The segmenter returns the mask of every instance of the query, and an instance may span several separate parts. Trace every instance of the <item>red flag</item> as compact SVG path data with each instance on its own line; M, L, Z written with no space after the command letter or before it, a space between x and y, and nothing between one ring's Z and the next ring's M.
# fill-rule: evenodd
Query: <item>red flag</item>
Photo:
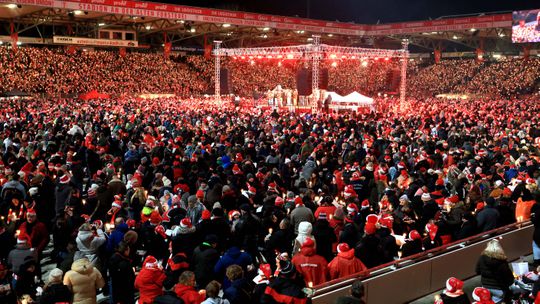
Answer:
M210 44L206 44L204 47L204 57L207 59L211 59L212 55L212 45Z
M120 57L124 58L126 55L126 49L125 47L121 47L119 50L119 53Z
M15 53L17 50L18 34L19 33L15 32L15 27L13 22L11 22L10 25L10 34L12 42L12 48Z
M71 45L67 46L67 53L71 55L75 54L76 51L76 47L74 45Z
M434 55L435 63L439 63L441 59L441 55L442 55L440 50L436 49L435 51L434 49Z
M164 45L164 55L165 59L168 59L169 57L172 45L172 43L168 42L167 41Z

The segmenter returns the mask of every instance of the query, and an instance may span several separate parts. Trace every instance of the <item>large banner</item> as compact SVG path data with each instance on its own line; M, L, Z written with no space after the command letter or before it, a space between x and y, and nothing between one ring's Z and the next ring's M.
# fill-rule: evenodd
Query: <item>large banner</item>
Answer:
M53 43L57 44L78 45L100 46L109 47L138 47L138 41L125 40L103 39L98 39L79 37L57 36L53 36Z
M0 3L12 3L24 5L96 12L107 14L113 14L146 17L174 20L181 20L210 23L228 23L241 26L249 26L261 28L271 28L320 33L365 36L444 31L465 30L473 28L479 29L503 27L511 27L512 14L501 14L473 17L450 18L446 19L373 25L369 25L280 16L214 9L194 7L179 5L137 1L119 0L0 0Z
M535 10L519 11L513 12L512 17L512 42L517 43L523 43L540 42L540 9Z

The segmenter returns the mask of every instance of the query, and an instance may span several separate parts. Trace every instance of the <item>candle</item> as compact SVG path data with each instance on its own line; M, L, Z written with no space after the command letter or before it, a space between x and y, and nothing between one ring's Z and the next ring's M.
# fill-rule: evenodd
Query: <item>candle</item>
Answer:
M398 252L398 259L401 259L402 255L402 251L400 249Z
M145 190L144 193L145 193L145 197L149 196L148 195L148 190Z
M519 216L518 218L518 222L522 222L523 220L523 216Z
M308 282L308 287L311 288L313 287L313 282L309 281L311 282Z
M82 199L82 205L85 205L86 203L86 199Z
M16 236L18 237L20 234L20 230L16 230Z
M333 218L333 214L330 214L329 217L330 220L334 219Z
M274 229L270 228L268 230L269 234L272 234L273 230Z

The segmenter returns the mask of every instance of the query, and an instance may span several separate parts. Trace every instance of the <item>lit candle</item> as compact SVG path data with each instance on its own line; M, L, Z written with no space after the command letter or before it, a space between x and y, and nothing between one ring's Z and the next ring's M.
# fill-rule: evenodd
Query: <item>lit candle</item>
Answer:
M24 212L23 205L21 204L19 212L19 216L22 216L23 210Z
M18 237L20 234L20 230L16 230L16 236Z
M273 230L274 229L270 228L268 230L269 234L272 234Z
M333 218L333 214L330 214L329 217L330 220L334 219Z
M398 253L398 259L401 259L402 255L402 251L400 250L396 253Z
M311 288L313 287L313 282L309 281L311 282L308 282L308 287Z
M522 222L523 220L523 216L519 216L518 218L518 222Z
M148 195L148 190L145 190L144 193L145 193L145 197L149 196Z
M86 203L86 199L82 199L82 205L85 205Z
M106 231L110 231L111 225L112 224L106 223L105 226Z

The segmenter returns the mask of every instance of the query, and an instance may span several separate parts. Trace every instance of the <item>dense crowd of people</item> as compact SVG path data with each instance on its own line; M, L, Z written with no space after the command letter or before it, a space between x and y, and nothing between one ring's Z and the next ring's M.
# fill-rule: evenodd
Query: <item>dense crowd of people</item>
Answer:
M378 100L376 113L353 115L299 115L286 112L265 112L195 99L179 100L175 98L147 100L124 97L106 100L51 99L5 100L0 117L2 203L0 207L1 275L0 303L10 303L22 297L58 302L95 303L97 290L110 296L112 303L134 303L136 295L141 303L219 303L220 294L230 303L304 303L310 287L353 274L367 275L372 267L421 253L446 243L518 221L528 220L539 202L540 106L534 99L516 101L480 99L474 100L411 99L399 106L395 100ZM58 267L47 274L47 285L41 286L41 262L46 255ZM52 253L44 252L52 234Z
M0 92L15 90L57 96L68 94L80 94L95 90L115 96L127 95L132 96L144 93L171 93L183 97L197 97L213 93L214 73L214 61L200 56L184 56L173 54L167 61L162 54L152 53L128 52L124 57L114 51L77 51L72 54L63 48L31 47L21 47L17 53L6 47L0 47L0 67L4 74L0 81ZM481 62L471 59L448 59L436 64L430 64L418 59L410 61L408 65L408 91L417 98L445 93L459 93L492 98L509 98L516 95L534 93L540 76L540 58L535 57L527 60L520 58L489 62ZM336 58L322 61L321 69L328 69L328 90L344 95L357 91L370 97L381 93L398 91L400 62L395 60L382 58L364 62L360 59L346 59ZM309 63L297 60L245 58L224 58L222 66L230 71L232 92L236 95L249 98L261 95L279 85L284 89L296 90L296 72Z

